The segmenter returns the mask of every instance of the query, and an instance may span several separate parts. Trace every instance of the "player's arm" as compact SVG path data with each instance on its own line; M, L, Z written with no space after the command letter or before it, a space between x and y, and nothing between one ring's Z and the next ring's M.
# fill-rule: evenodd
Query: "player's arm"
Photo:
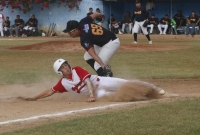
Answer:
M200 21L200 18L198 18L198 22L197 20L196 24L197 26Z
M17 97L20 99L28 101L36 101L34 100L45 98L50 96L54 94L56 92L51 90L52 89L48 89L39 94L33 97Z
M93 19L99 18L97 17L104 18L105 16L105 14L104 13L100 13L96 12L92 14L89 16Z
M90 47L88 51L88 53L92 56L95 61L99 63L102 68L105 66L103 62L99 56L95 53L94 47Z
M87 102L94 102L95 100L94 94L94 90L92 84L92 83L89 78L86 78L84 82L86 83L89 93L89 99L88 97Z

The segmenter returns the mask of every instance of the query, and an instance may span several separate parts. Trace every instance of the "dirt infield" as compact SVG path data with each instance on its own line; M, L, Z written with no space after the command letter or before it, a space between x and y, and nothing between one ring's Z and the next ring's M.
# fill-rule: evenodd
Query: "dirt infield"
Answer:
M47 84L43 87L42 84L18 85L0 86L0 90L3 94L0 98L0 108L1 112L0 119L0 123L5 122L11 120L21 119L44 115L49 114L53 114L57 113L90 108L99 107L107 105L116 104L116 102L109 102L105 100L97 100L97 102L89 103L85 102L87 98L86 96L71 93L57 94L45 99L36 101L22 101L14 97L21 95L25 95L27 96L34 95L40 92L34 90L38 88L45 89L53 82ZM200 79L168 79L170 80L164 79L165 80L159 79L154 80L143 80L152 83L166 90L167 94L160 99L156 100L156 103L163 102L167 102L178 99L196 97L200 97L199 84ZM126 105L114 107L114 108L110 107L103 109L99 109L92 111L87 111L78 113L74 113L61 117L57 117L39 118L36 120L25 121L18 122L2 125L0 125L0 133L3 132L10 131L23 128L37 126L41 124L58 121L59 120L69 119L79 117L94 115L94 113L98 114L106 112L110 112L138 107L146 105L151 105L153 100L149 100L149 103L144 104L140 103L135 105ZM167 97L168 93L179 94L179 97L171 98Z
M1 110L0 119L0 123L12 120L28 118L41 115L50 114L75 110L78 110L87 108L98 107L112 104L116 104L116 102L110 102L103 100L97 99L97 102L91 103L85 102L88 97L72 93L57 94L45 99L36 101L23 101L15 98L18 96L28 96L35 95L41 92L38 90L50 88L48 87L57 82L51 82L38 84L20 85L10 85L0 86L0 92L4 94L0 94L0 112ZM178 99L196 97L200 97L199 85L200 79L153 79L151 80L142 80L149 82L158 86L166 90L167 94L160 99L157 100L157 102L166 102ZM114 108L92 111L88 112L76 113L57 118L40 118L36 120L32 121L27 121L11 123L3 125L0 124L0 133L17 129L36 126L45 123L47 123L65 119L68 119L85 116L92 115L95 113L102 113L110 111L115 111L123 109L128 109L138 107L145 105L151 105L151 100L149 100L149 103L133 105L126 105ZM79 41L50 41L43 43L30 45L26 46L12 47L0 47L0 49L20 50L39 51L51 51L70 52L74 52L85 51L80 45ZM128 51L135 52L160 51L182 49L189 48L186 46L178 46L180 45L172 46L163 46L143 44L138 45L128 44L121 44L119 51L130 52ZM168 98L168 94L179 94L179 97Z
M8 49L15 50L24 50L41 51L53 51L68 52L72 52L77 51L75 52L83 51L85 50L81 47L79 42L77 41L50 41L48 42L42 43L25 46L15 47L8 48ZM169 50L184 49L189 47L181 46L165 46L151 45L151 46L143 44L138 45L130 44L121 44L119 51L123 51L138 52L156 51L164 51Z

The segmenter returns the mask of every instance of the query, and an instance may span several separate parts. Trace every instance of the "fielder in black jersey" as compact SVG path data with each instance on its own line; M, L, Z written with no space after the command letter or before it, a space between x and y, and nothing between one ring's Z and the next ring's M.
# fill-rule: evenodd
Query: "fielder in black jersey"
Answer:
M108 62L118 49L120 45L120 42L116 35L108 30L94 23L94 19L98 17L104 17L104 13L95 13L84 18L79 22L72 20L67 22L67 28L62 32L64 32L68 33L71 37L75 38L76 37L80 37L80 42L82 47L87 51L84 55L84 58L89 65L96 71L99 76L112 76L112 71L109 75L103 70L109 68L108 63Z
M135 21L133 29L134 37L134 42L132 43L137 44L137 34L139 30L139 28L141 28L144 35L146 35L147 38L149 42L149 44L152 44L152 42L149 35L147 31L147 27L144 27L143 25L145 21L148 21L149 17L149 15L145 8L141 7L141 5L140 0L136 0L136 8L133 12L133 18L132 16L133 21L135 18Z

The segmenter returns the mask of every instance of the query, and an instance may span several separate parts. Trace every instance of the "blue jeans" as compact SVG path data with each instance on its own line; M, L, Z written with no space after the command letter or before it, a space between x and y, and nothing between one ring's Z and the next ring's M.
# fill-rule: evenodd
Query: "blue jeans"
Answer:
M186 34L187 36L190 32L190 34L194 34L195 33L195 29L196 23L189 23L191 24L187 24L186 27ZM190 31L190 27L192 27L191 33Z

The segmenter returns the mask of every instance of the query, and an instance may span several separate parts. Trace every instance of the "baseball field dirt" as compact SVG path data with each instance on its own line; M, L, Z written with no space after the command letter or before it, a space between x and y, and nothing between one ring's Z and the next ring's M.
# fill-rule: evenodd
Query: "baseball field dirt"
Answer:
M79 110L87 108L91 108L121 103L123 102L110 102L104 99L104 100L97 99L97 102L89 103L86 102L87 96L70 93L56 94L51 97L45 99L34 101L23 101L15 97L20 96L31 96L40 93L39 89L46 89L52 86L52 84L58 82L54 80L50 82L41 83L37 84L28 84L6 85L0 86L0 92L4 94L0 94L0 134L1 133L18 129L37 126L43 124L57 121L61 120L93 115L101 113L116 111L124 109L136 108L142 106L150 105L161 102L168 102L176 100L180 100L186 98L200 97L199 85L200 79L140 79L143 81L149 82L158 86L164 89L167 93L162 98L154 100L150 100L147 102L138 102L138 104L129 104L121 106L113 107L107 107L107 108L90 111L75 112L68 115L57 117L48 117L44 118L42 117L35 120L24 120L17 122L13 122L13 120L25 119L27 118L49 114L53 114L75 110ZM63 51L67 52L80 51L84 51L80 46L79 42L75 41L62 41L56 40L32 45L15 47L1 47L0 49L19 50L44 51ZM121 44L119 51L145 52L152 51L161 51L181 49L185 49L191 46L183 46L179 45L173 46L162 46L143 44L136 45L128 44ZM169 98L169 94L177 94L180 96L170 97ZM9 122L6 124L1 124L3 122ZM65 44L72 44L70 46ZM184 35L183 38L184 41Z

